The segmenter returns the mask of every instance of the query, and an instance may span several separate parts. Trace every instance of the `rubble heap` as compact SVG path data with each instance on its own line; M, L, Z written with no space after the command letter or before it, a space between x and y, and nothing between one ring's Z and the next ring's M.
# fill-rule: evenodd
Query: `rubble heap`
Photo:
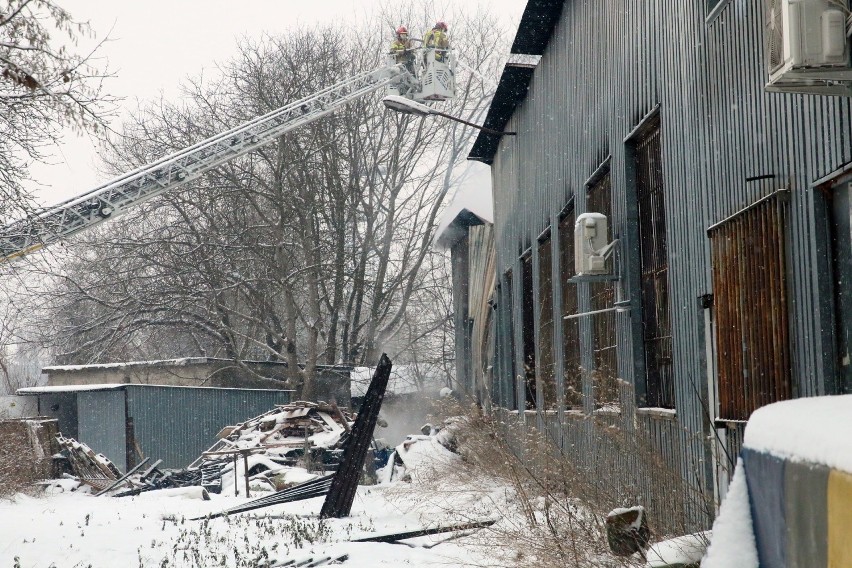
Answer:
M206 462L217 461L215 453L232 450L261 449L267 458L282 465L294 465L305 456L306 448L312 453L309 457L326 466L324 469L334 469L336 452L344 442L350 429L353 418L333 404L299 401L284 405L277 405L275 409L235 426L224 427L218 436L220 440L189 467L197 467Z
M333 404L300 401L284 405L278 405L272 410L234 426L226 426L217 434L219 440L184 470L159 470L156 464L145 473L130 476L128 480L131 489L118 492L116 496L132 495L145 491L177 487L200 486L212 493L221 493L223 486L241 486L246 478L253 484L261 485L273 490L280 490L304 479L294 480L282 473L298 463L320 471L334 470L342 454L342 447L351 428L352 416Z
M344 445L349 438L354 416L332 404L300 401L284 405L277 405L274 409L236 425L223 428L214 444L185 469L161 469L159 460L150 464L145 460L123 476L107 458L94 452L84 444L70 439L58 438L75 476L98 491L116 496L127 496L153 490L199 486L211 493L221 493L224 487L233 487L235 492L244 491L248 496L250 484L277 491L314 478L314 474L297 474L292 466L300 465L309 470L322 472L335 471L342 457ZM373 442L375 465L382 466L387 459L388 449L377 447Z

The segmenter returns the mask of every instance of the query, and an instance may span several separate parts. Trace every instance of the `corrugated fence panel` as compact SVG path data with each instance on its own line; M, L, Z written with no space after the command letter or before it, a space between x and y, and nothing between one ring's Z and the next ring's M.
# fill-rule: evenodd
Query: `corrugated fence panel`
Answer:
M163 467L179 468L187 466L216 441L216 435L224 426L233 425L272 409L275 405L288 403L290 393L285 391L143 386L127 385L128 415L133 418L136 439L145 456L163 460Z
M110 390L108 391L81 392L77 393L79 440L86 444L96 452L104 455L109 459L122 471L126 471L125 396L125 392L121 390Z

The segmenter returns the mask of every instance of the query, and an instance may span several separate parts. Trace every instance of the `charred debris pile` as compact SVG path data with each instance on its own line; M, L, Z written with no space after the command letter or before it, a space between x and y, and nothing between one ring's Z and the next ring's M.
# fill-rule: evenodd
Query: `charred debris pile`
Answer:
M237 425L224 427L217 436L218 440L185 469L161 469L160 462L146 458L124 475L102 454L97 454L85 444L69 438L58 438L67 471L97 492L108 492L115 496L125 496L153 490L182 487L199 486L211 493L218 493L231 486L236 494L250 495L251 488L277 491L305 480L286 475L296 466L320 475L337 470L352 432L355 416L334 404L301 401L277 406L273 409ZM385 465L392 450L370 435L367 470L372 471Z

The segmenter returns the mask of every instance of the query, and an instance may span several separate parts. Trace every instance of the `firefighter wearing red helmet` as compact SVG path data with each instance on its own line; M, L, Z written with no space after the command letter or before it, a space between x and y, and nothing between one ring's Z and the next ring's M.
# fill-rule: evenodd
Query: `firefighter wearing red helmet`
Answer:
M390 52L394 56L397 63L405 64L409 72L413 73L413 63L414 57L411 48L411 41L408 35L408 31L405 26L401 25L396 29L395 37L390 46Z
M447 24L443 21L438 21L429 32L426 33L424 39L424 47L428 49L435 49L435 59L438 61L443 61L445 57L446 51L449 47L449 43L447 31L448 29Z

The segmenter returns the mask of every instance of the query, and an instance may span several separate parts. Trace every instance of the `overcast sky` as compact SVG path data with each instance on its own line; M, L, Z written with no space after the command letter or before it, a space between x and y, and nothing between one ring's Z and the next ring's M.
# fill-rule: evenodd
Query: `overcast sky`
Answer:
M90 22L99 38L109 35L110 40L99 51L101 57L107 59L116 76L108 80L106 90L112 95L123 98L123 108L136 109L138 100L176 96L180 82L186 77L199 75L204 69L214 70L216 62L227 60L235 54L236 39L241 36L256 36L264 32L279 33L297 24L344 23L358 20L381 4L380 0L245 0L241 2L218 0L150 0L129 2L121 0L60 0L60 4L71 12L76 19ZM97 172L97 152L92 140L68 133L56 151L51 165L34 164L31 169L33 182L27 185L38 195L42 204L50 204L83 193L105 181ZM495 0L487 3L493 13L500 15L515 30L527 0ZM439 5L476 7L476 0L446 0ZM435 19L444 18L444 14L435 14ZM112 126L117 129L120 123L118 119Z

